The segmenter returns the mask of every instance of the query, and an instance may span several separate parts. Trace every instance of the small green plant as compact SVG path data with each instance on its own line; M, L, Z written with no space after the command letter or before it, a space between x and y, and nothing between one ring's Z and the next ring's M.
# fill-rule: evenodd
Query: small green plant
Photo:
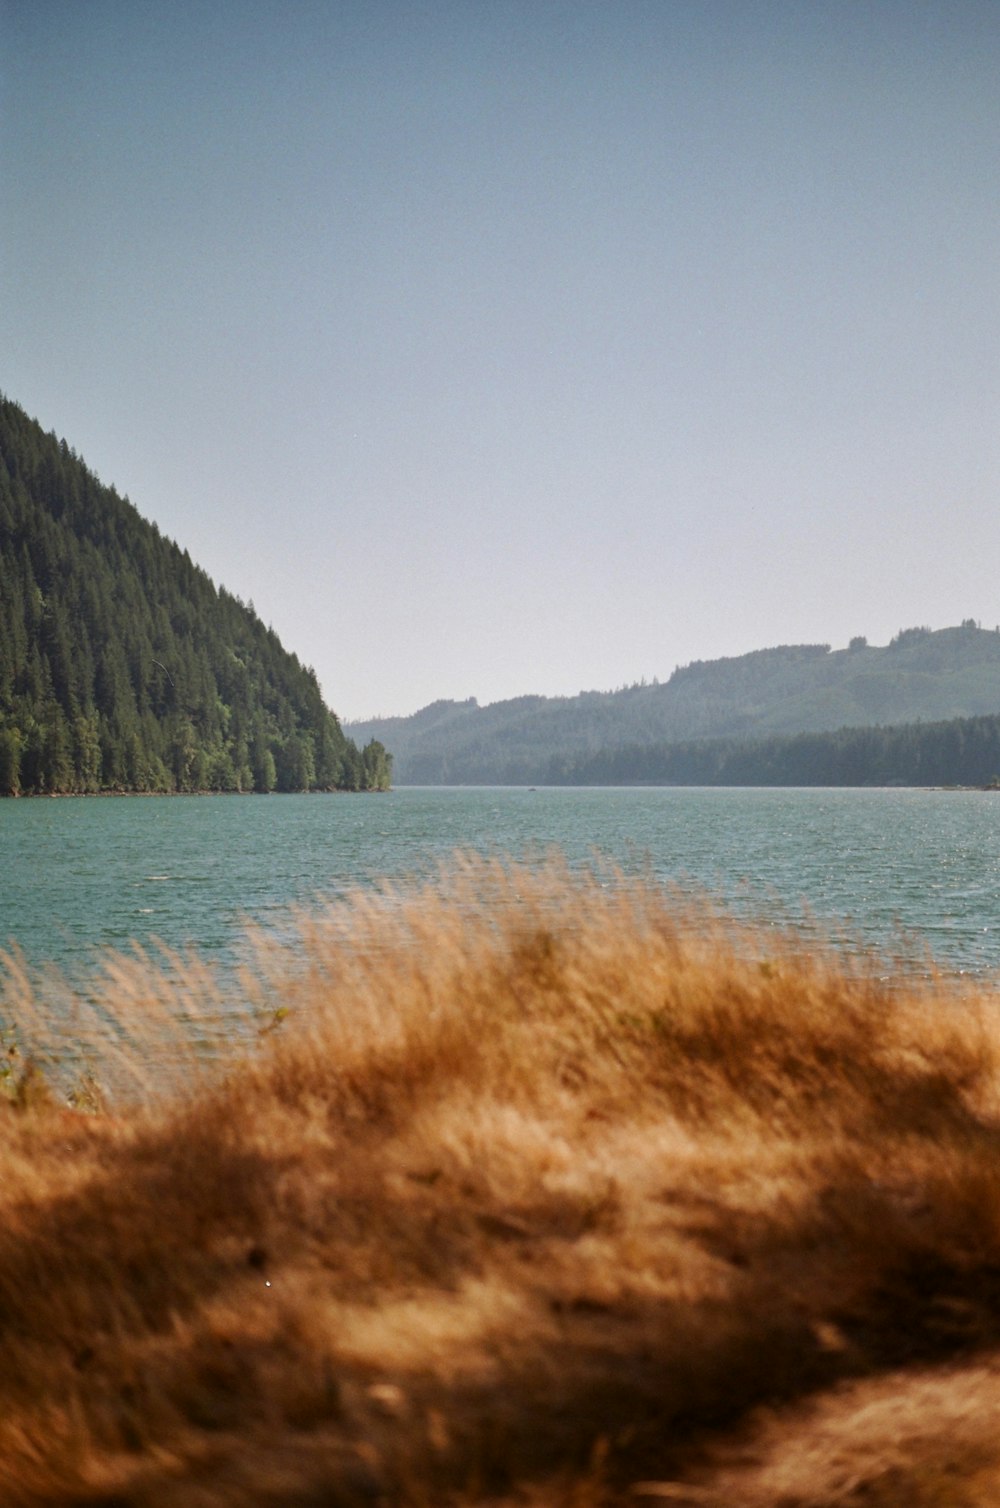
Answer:
M79 1080L70 1091L67 1097L68 1103L72 1109L88 1114L105 1114L108 1109L107 1096L93 1068L88 1066L80 1076Z
M11 1033L0 1028L0 1097L12 1100L16 1098L16 1087L20 1072L21 1059L19 1050Z
M284 1006L278 1006L265 1012L263 1020L257 1030L258 1037L262 1039L274 1033L288 1017L288 1008Z

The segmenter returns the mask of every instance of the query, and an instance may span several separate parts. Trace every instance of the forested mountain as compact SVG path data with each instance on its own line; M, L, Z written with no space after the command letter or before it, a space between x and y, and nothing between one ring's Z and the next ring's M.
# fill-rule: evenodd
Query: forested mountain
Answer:
M377 741L360 751L323 702L316 679L241 600L214 586L207 575L112 488L105 487L64 441L46 433L16 404L0 396L0 794L123 791L370 789L388 785L389 757Z
M437 702L406 719L383 719L347 725L354 737L382 739L393 747L399 783L540 783L571 778L590 779L603 760L610 770L618 753L710 739L749 740L769 735L829 732L844 728L936 722L1000 712L1000 632L968 620L960 626L934 632L924 628L902 629L887 647L874 647L858 636L847 649L833 651L825 644L784 646L677 668L667 682L635 685L615 692L583 692L571 698L523 697L482 707L475 702Z

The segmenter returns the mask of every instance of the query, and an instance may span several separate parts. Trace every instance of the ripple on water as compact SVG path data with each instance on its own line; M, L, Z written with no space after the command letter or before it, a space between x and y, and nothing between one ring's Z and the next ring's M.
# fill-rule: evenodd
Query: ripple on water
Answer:
M1000 971L1000 804L978 794L916 791L575 790L422 789L409 788L385 797L279 797L268 801L189 798L0 803L0 928L37 964L78 962L82 949L162 938L169 947L195 946L224 961L237 956L244 917L278 927L290 907L390 878L431 877L456 849L536 856L555 846L574 864L588 863L595 854L617 861L624 872L710 892L743 915L837 930L845 925L865 945L895 956L901 935L920 936L946 968L991 974ZM135 888L157 891L155 904L137 903Z

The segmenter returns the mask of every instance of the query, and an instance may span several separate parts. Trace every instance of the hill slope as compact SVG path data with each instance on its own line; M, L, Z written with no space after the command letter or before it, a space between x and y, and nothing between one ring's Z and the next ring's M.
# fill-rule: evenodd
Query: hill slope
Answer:
M220 588L113 489L103 486L65 442L47 434L14 403L0 397L0 793L135 791L358 789L388 784L388 761L380 745L360 752L322 701L314 673L287 652L250 607Z
M740 739L982 716L1000 711L1000 632L983 630L970 622L935 632L920 628L902 630L887 647L874 647L857 638L848 649L831 652L828 645L783 646L676 669L668 682L638 685L610 693L584 692L572 698L523 697L482 707L475 702L437 702L408 718L375 720L347 725L353 737L381 739L393 746L399 783L544 783L556 768L567 771L618 750L719 738Z

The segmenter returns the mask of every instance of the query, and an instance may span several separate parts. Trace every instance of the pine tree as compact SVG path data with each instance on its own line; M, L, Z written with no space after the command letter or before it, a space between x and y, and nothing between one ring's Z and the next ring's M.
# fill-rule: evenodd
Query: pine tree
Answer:
M358 783L359 754L322 701L314 672L288 653L251 607L219 588L112 488L104 488L65 442L45 433L14 404L0 397L0 790L303 790Z

